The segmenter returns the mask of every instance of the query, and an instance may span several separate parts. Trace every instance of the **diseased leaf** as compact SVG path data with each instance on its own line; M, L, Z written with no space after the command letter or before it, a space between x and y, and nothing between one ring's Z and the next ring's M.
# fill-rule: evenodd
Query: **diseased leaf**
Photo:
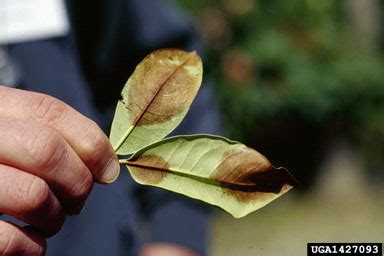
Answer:
M165 49L156 51L147 56L137 67L127 82L121 93L122 99L118 102L111 130L110 140L117 154L130 154L141 148L159 140L163 138L179 125L186 114L200 86L202 78L202 64L198 55L194 52L189 53L181 50L173 49Z
M264 206L290 190L296 181L289 172L282 168L274 168L266 158L256 151L240 143L228 140L224 138L210 135L192 135L190 136L177 136L163 140L140 150L125 162L132 176L138 183L156 186L195 198L220 207L227 211L237 218L242 217Z
M282 168L274 168L267 159L256 151L240 143L210 135L179 136L159 141L172 131L181 122L188 110L200 86L202 78L202 66L200 58L194 52L190 53L174 49L157 51L147 56L136 68L134 72L125 85L121 94L122 99L118 102L110 135L110 140L117 154L130 156L129 160L120 160L120 163L126 164L133 178L139 183L156 186L192 197L220 207L231 213L235 217L242 217L262 207L291 189L295 182L293 176L286 170Z

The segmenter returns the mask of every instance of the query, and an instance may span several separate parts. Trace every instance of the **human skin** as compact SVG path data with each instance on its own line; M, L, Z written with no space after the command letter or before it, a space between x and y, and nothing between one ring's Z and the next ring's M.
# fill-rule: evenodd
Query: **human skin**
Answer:
M167 243L151 243L153 244L148 244L143 246L139 253L139 256L197 256L199 255L195 252L189 249L179 245Z
M72 215L80 212L92 188L94 182L105 184L113 182L119 175L119 166L117 157L105 135L95 123L64 103L50 96L0 86L0 212L10 215L30 225L26 227L20 227L4 221L0 221L0 255L44 255L46 247L46 238L51 236L60 230L67 215Z
M107 184L111 183L117 179L120 169L117 157L108 139L95 122L82 115L69 106L57 99L46 95L0 86L0 212L10 215L28 224L25 228L8 222L0 220L0 255L44 255L46 250L46 239L59 231L62 226L67 215L72 215L80 213L91 190L94 183ZM171 244L147 244L141 250L140 255L145 256L165 255L170 256L195 256L189 249Z

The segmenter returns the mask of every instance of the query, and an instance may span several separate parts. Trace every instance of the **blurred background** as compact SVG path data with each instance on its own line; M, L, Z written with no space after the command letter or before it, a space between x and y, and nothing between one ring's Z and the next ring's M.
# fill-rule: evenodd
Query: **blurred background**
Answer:
M377 0L293 0L289 1L267 0L173 0L192 17L205 43L204 76L213 81L227 135L232 139L239 140L263 153L276 166L285 166L297 177L301 186L265 208L237 221L220 210L215 211L211 231L211 255L306 255L306 242L384 242L384 120L384 29L384 2Z

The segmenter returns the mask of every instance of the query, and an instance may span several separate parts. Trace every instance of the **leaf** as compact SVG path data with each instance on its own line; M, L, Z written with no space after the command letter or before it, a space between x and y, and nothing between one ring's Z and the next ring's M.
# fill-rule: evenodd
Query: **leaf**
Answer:
M198 55L194 52L189 53L181 50L173 49L166 49L156 51L147 56L136 68L124 87L121 94L122 99L118 102L110 134L110 140L117 154L131 154L139 149L163 138L178 126L188 111L191 104L196 95L201 83L202 77L202 65L201 60Z
M191 135L189 136L178 136L165 139L140 150L125 162L134 180L141 184L156 186L216 205L227 211L237 218L242 217L262 207L289 191L296 182L290 173L282 168L274 168L266 158L256 151L240 143L220 137L209 135Z

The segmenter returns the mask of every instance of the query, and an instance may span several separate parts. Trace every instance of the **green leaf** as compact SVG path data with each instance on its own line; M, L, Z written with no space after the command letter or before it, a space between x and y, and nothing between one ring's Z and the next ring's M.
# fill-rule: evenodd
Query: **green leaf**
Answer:
M159 187L201 200L210 204L219 206L237 218L242 217L262 207L290 190L296 181L289 172L282 168L274 168L266 158L256 151L240 143L220 137L209 135L191 135L189 136L177 136L162 140L138 151L128 160L123 161L127 166L134 180L141 184L151 185Z
M196 95L201 83L202 77L202 64L198 55L194 52L189 53L181 50L173 49L165 49L156 51L147 56L136 68L124 87L121 94L122 99L118 102L110 134L110 140L117 154L131 154L139 149L163 138L178 126L188 111L191 104Z

